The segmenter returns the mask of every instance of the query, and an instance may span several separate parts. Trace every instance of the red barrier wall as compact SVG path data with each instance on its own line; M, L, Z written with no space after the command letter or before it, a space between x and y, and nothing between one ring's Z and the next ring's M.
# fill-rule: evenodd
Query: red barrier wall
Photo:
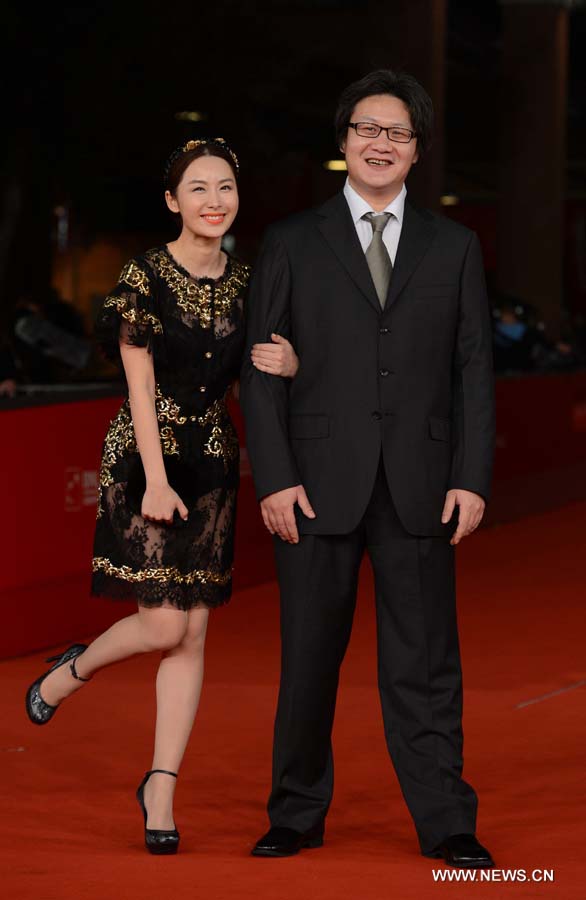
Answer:
M504 479L574 464L586 460L586 372L574 372L498 379L496 384L497 434L495 457L495 482L497 486Z
M1 427L0 460L2 475L2 564L0 568L0 599L4 612L4 629L0 637L0 658L14 656L94 633L135 608L131 605L88 596L99 457L106 426L120 404L119 397L0 412ZM495 466L495 484L513 485L513 480L586 461L586 372L506 379L497 381L497 411L498 433ZM271 540L262 525L244 450L239 500L234 584L237 589L274 578ZM243 443L243 426L238 408L232 412Z
M0 659L25 653L99 631L136 608L132 604L89 597L90 567L96 506L97 478L101 447L107 426L120 404L120 398L112 398L5 411L1 412L0 470L2 474L2 564L0 568L0 602L4 611L4 628L0 636ZM239 495L234 578L236 589L274 578L271 540L263 525L255 498L245 450L241 464L241 487ZM242 422L238 408L233 413L242 440Z

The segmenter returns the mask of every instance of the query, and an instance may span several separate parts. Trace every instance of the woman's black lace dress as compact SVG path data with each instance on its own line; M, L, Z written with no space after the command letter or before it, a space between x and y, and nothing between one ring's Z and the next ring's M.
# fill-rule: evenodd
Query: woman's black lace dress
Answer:
M165 246L133 259L123 268L118 285L104 301L96 325L96 339L110 358L119 360L119 341L149 349L153 357L156 386L156 409L167 478L190 511L186 522L176 514L172 525L145 521L140 511L146 484L141 458L138 452L127 398L111 423L104 442L99 481L99 496L93 558L92 594L126 599L133 598L143 607L168 606L184 610L199 606L213 607L228 601L231 591L235 511L239 474L239 449L237 436L225 405L230 385L238 376L244 345L243 300L250 268L229 256L224 274L218 279L195 279L175 261Z

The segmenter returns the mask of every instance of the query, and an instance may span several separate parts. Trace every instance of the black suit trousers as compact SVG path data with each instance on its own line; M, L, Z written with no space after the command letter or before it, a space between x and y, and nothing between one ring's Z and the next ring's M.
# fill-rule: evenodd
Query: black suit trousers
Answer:
M368 551L375 574L379 687L387 746L406 802L413 819L423 854L431 851L450 834L475 831L477 802L475 791L462 778L462 684L455 601L454 550L447 537L416 537L404 529L394 508L381 461L371 499L359 527L346 535L303 535L296 546L274 539L281 598L282 671L275 729L272 791L268 807L272 825L306 831L325 818L333 793L333 765L331 737L340 668L351 633L359 569L364 552Z

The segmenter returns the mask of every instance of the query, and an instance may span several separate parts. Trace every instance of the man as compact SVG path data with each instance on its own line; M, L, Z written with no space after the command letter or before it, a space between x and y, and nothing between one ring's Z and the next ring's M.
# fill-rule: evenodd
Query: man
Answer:
M490 483L494 426L491 328L479 242L471 230L406 203L405 178L430 142L433 112L429 96L411 76L380 70L349 86L341 95L336 116L337 137L349 172L344 191L317 208L269 227L251 284L248 306L251 359L244 363L241 386L249 453L264 522L274 536L281 601L282 671L274 740L273 785L268 807L272 827L251 851L258 856L287 856L321 844L333 787L331 735L340 666L350 637L360 562L366 550L372 560L376 586L379 685L387 745L424 854L458 866L485 867L494 863L475 837L477 794L462 778L462 690L454 589L454 547L480 524ZM290 338L301 361L294 381L273 377L258 345L274 332Z

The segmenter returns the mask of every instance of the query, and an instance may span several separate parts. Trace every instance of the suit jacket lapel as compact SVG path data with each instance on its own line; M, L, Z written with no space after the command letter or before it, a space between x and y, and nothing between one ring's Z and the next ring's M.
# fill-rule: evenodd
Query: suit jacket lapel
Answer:
M318 227L341 264L348 272L357 286L379 315L381 308L365 257L344 195L340 192L329 200L316 211L323 218ZM403 224L385 309L385 313L398 297L426 252L436 233L436 227L431 217L416 209L407 201L405 205Z
M417 210L409 202L405 202L403 224L385 308L386 312L398 297L426 252L436 232L436 227L432 218Z
M380 314L381 308L362 247L358 238L348 205L342 192L333 197L317 210L318 214L323 217L318 226L321 232L342 265L347 271L357 286L376 311Z

